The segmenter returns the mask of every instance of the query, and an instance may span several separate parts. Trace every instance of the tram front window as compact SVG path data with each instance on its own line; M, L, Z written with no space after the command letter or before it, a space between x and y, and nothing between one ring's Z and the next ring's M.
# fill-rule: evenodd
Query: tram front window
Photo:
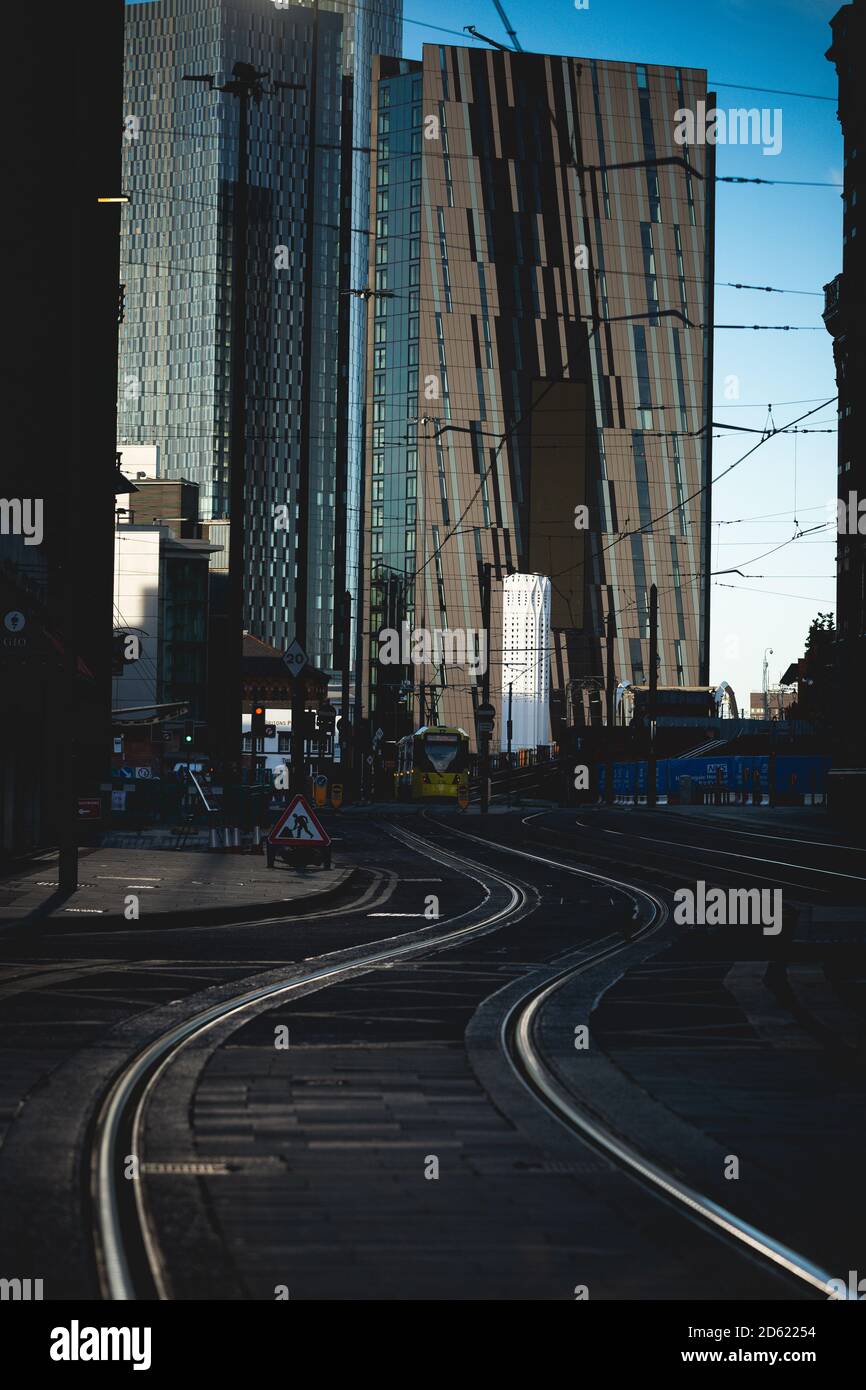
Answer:
M442 774L452 768L460 748L460 739L455 735L428 735L425 740L425 752L434 771Z

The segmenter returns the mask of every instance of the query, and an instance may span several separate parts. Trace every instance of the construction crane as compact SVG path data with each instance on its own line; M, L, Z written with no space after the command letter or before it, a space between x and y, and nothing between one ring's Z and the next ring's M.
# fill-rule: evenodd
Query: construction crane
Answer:
M516 34L499 0L493 0L493 1L507 34L512 42L514 50L519 52L523 51Z

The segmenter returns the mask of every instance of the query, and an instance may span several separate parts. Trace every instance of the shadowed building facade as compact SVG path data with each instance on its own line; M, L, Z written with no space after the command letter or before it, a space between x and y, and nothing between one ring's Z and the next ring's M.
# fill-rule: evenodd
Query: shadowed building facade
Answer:
M859 59L866 37L866 6L860 1L842 7L831 21L833 39L825 57L834 64L838 77L838 114L844 141L843 233L842 272L825 286L824 323L832 337L838 396L838 496L843 508L838 533L834 699L837 715L836 732L843 761L866 768L866 740L862 720L849 717L852 693L862 689L866 672L866 553L857 510L866 494L866 456L864 452L863 387L866 376L866 334L863 329L866 306L866 238L857 236L864 194L864 162L866 158L866 103Z
M643 682L649 675L649 586L659 589L659 682L688 685L707 681L712 272L713 147L676 144L677 112L708 98L704 71L428 45L420 62L377 58L374 68L370 267L364 578L364 693L370 713L389 738L435 706L439 721L472 730L483 677L464 665L384 667L377 660L380 630L404 619L417 628L480 629L484 567L491 565L490 691L501 721L502 581L510 570L551 579L550 683L554 738L567 705L576 723L601 721L603 701L591 692L605 678L605 624L615 622L615 678Z

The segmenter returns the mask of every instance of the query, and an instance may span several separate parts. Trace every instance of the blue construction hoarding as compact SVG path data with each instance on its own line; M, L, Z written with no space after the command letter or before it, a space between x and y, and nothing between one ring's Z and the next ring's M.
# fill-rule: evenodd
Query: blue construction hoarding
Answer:
M658 796L677 797L680 787L679 778L690 778L693 784L704 786L718 786L739 792L745 786L752 790L756 785L755 773L759 775L762 794L769 794L770 756L714 756L657 760L656 788ZM827 755L775 755L775 790L778 797L796 799L804 795L824 794L827 786L827 774L832 761ZM645 797L647 793L647 762L614 763L614 792L616 796ZM606 786L606 766L600 767L600 786L603 791Z

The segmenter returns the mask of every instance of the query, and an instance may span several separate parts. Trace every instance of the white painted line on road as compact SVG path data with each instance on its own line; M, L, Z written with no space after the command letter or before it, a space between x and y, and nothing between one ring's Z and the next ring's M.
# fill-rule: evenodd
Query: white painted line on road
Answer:
M422 918L427 914L421 913L397 912L392 913L384 912L376 912L366 914L367 917L384 918Z
M97 879L124 881L128 880L126 875L96 875ZM162 876L139 876L143 879L147 879L148 881L157 882L161 881Z

